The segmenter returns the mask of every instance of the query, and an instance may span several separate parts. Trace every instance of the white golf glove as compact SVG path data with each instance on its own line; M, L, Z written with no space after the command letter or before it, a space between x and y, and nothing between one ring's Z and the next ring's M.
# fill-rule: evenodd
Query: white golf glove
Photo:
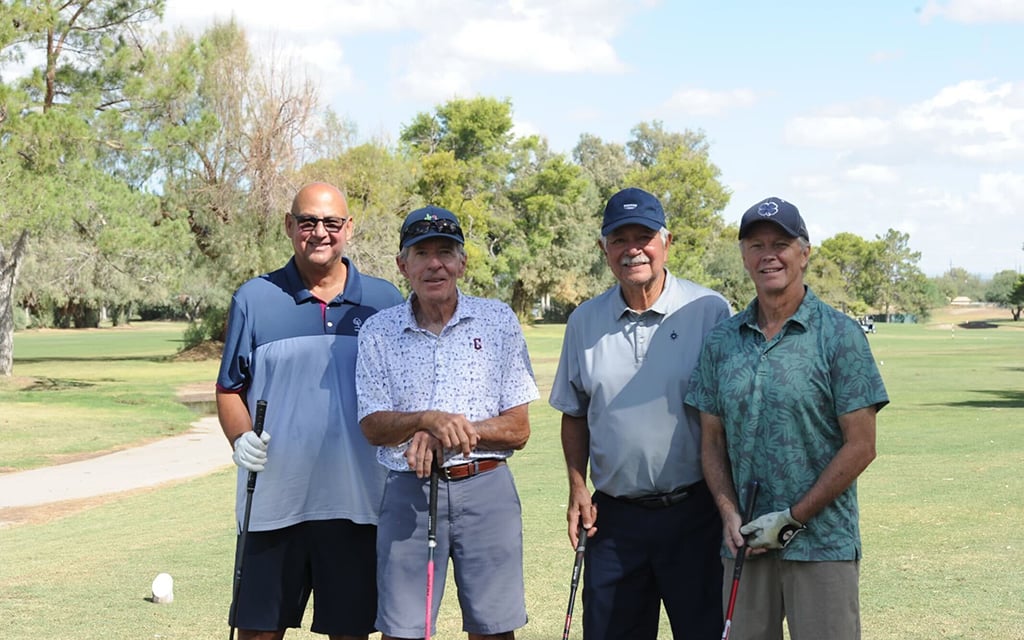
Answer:
M796 534L805 529L804 525L792 517L791 508L786 510L769 513L761 516L742 526L739 531L745 536L753 535L746 543L752 548L781 549L788 545Z
M265 431L259 436L253 430L244 433L234 441L233 461L238 466L251 472L259 472L264 470L267 459L267 452L270 434Z

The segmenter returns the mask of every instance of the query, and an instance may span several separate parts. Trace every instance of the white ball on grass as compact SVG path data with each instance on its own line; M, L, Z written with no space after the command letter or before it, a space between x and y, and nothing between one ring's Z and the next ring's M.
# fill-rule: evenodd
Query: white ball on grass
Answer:
M154 603L169 603L173 601L173 577L167 573L159 573L153 581L152 586L152 598Z

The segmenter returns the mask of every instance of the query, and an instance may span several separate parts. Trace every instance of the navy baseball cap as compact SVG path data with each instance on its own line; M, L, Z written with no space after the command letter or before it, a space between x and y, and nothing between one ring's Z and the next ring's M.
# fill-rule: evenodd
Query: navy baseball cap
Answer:
M464 245L464 236L456 216L451 212L443 208L435 206L429 206L412 211L406 218L401 228L400 243L400 250L426 239L436 237L447 237Z
M656 231L666 226L665 215L660 203L655 196L639 188L626 188L612 196L605 207L601 232L602 236L606 236L615 230L625 225L632 224L639 224Z
M742 239L748 234L752 226L759 222L771 222L776 224L792 237L800 237L809 242L809 237L805 223L796 206L789 202L777 197L769 197L750 207L743 215L740 224L738 238Z

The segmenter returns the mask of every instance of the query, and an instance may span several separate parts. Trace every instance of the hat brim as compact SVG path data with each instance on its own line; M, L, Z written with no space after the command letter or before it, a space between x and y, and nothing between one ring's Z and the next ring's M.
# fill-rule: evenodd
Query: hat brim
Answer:
M648 217L638 216L619 219L602 227L602 235L606 236L618 229L624 226L634 224L643 226L654 231L660 231L665 225Z
M404 249L425 240L432 238L441 237L450 239L460 244L464 244L464 238L457 235L433 231L432 231L409 238L401 244L400 249Z

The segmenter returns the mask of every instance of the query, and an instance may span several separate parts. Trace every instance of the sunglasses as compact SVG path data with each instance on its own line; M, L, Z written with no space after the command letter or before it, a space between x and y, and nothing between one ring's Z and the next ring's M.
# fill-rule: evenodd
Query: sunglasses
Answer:
M400 245L405 246L408 240L433 232L449 235L457 236L461 241L464 238L463 233L458 224L453 221L445 219L424 219L413 222L402 232Z
M318 224L322 223L326 232L331 233L339 233L343 228L350 218L328 217L322 218L310 215L289 213L294 220L299 230L305 233L310 233L314 231Z

